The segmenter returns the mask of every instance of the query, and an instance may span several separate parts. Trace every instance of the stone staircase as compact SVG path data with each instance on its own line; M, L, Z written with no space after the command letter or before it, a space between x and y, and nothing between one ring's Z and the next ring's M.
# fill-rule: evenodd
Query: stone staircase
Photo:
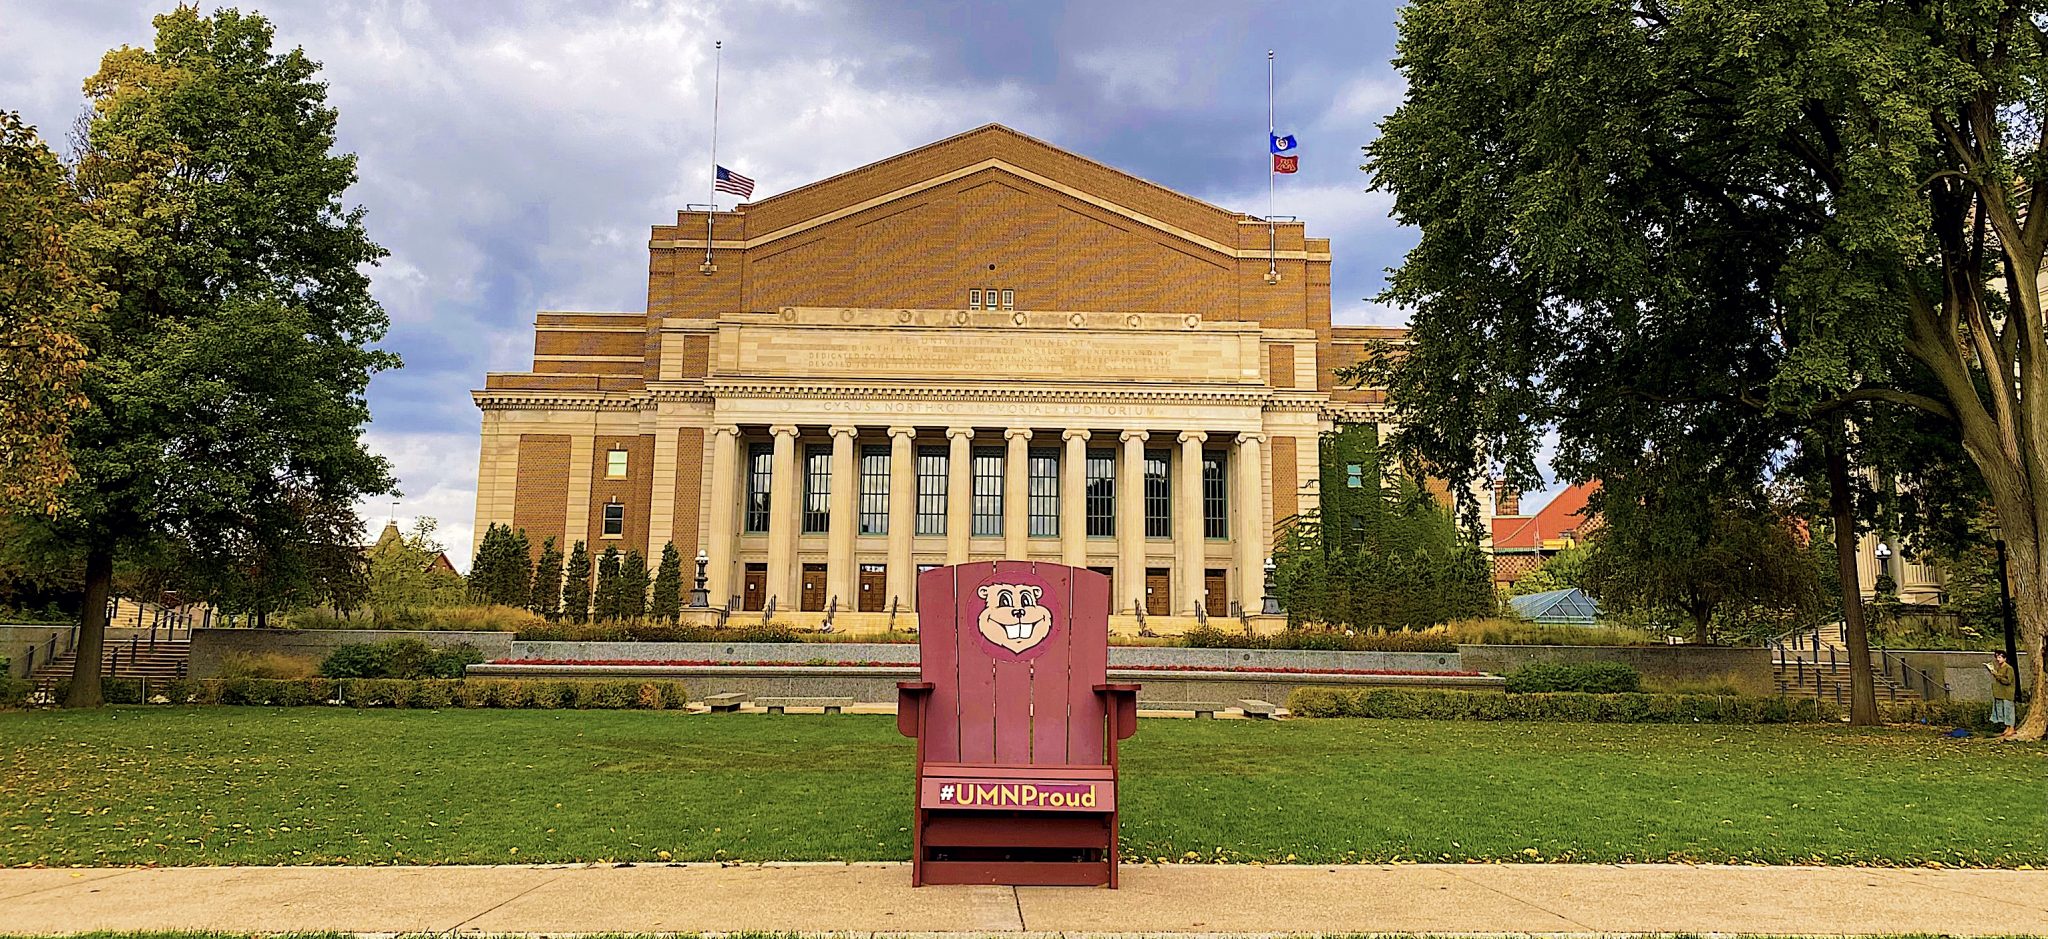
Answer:
M190 655L190 638L174 639L148 636L148 630L140 630L138 635L120 636L117 630L110 630L101 661L101 675L112 678L162 680L181 678L187 674ZM32 677L39 693L52 693L59 681L67 679L73 674L77 657L75 648L58 656L37 668Z
M1772 643L1774 677L1778 693L1796 697L1812 697L1845 705L1850 701L1853 673L1847 648L1836 629L1817 629L1781 638ZM1886 673L1877 651L1873 649L1871 667L1875 696L1881 703L1920 699L1924 694L1902 686Z

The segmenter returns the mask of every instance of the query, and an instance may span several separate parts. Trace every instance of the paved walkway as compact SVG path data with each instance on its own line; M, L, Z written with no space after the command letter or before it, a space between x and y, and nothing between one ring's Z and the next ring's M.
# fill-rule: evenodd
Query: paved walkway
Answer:
M690 865L633 867L196 868L0 870L0 933L62 933L92 930L159 930L534 933L774 931L861 933L1627 933L1650 932L1805 934L1931 933L2048 935L2048 872L1642 865L1415 865L1355 867L1127 866L1121 891L1078 888L910 887L904 864Z

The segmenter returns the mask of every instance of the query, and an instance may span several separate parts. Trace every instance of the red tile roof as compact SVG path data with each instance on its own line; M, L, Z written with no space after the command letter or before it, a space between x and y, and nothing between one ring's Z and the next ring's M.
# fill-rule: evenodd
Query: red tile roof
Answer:
M1561 492L1533 516L1496 517L1492 521L1493 547L1497 550L1541 550L1546 542L1577 534L1585 525L1584 513L1590 496L1599 488L1595 481L1572 486Z

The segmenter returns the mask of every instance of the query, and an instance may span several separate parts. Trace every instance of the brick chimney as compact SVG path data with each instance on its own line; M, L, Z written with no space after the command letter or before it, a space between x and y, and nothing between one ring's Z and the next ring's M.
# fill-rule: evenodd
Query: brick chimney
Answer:
M1494 514L1498 517L1520 516L1519 497L1519 490L1503 482L1496 482L1495 487L1496 510Z

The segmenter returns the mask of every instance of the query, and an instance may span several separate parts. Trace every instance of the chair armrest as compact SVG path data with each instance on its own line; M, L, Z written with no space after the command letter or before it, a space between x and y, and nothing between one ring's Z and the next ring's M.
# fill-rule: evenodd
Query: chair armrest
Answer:
M1135 682L1095 685L1094 690L1108 698L1108 711L1118 740L1127 739L1135 734L1137 727L1137 694L1141 686Z
M929 682L898 682L899 695L897 721L899 733L904 736L915 738L921 735L924 702L928 700L935 686Z

